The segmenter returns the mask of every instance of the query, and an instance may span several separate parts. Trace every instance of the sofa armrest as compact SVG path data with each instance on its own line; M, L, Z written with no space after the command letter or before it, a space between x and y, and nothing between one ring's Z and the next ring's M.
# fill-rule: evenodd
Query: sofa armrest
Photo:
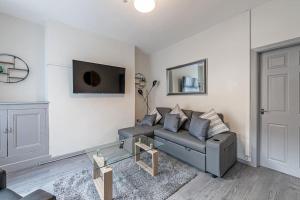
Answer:
M0 190L7 188L6 187L6 171L0 168Z
M219 177L223 176L228 169L236 162L237 154L237 143L236 134L232 132L225 132L216 135L206 141L206 171L214 175Z
M211 138L206 141L208 143L213 146L226 146L230 144L236 140L236 133L228 131L229 132L226 132L215 135Z
M56 200L56 197L53 195L43 190L39 189L40 190L37 190L26 196L20 199L23 200Z

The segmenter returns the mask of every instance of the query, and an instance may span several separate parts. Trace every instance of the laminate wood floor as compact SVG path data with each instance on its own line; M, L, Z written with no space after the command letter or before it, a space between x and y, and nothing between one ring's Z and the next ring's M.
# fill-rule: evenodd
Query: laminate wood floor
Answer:
M169 200L300 200L300 179L265 168L253 168L240 163L238 163L222 178L213 178L208 174L202 172L198 172L198 176L184 186L169 198ZM92 164L87 157L83 155L63 160L14 173L8 174L8 187L23 195L27 194L54 181L64 175L86 168L91 168Z

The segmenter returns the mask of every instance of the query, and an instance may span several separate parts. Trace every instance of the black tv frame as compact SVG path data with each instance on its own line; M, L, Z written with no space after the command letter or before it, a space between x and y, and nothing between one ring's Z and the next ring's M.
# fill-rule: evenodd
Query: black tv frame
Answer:
M126 83L125 79L126 73L126 68L108 65L104 64L88 62L84 61L77 60L73 60L73 92L75 94L82 94L80 93L87 94L125 94L125 89ZM118 90L114 90L108 91L107 90L101 91L101 87L103 90L101 83L97 86L88 85L84 80L83 78L85 73L88 72L94 71L95 72L100 76L100 80L104 79L104 80L108 77L101 77L101 71L105 70L115 70L116 74L118 71L122 74L121 80L117 80L121 83ZM81 63L82 67L79 66Z

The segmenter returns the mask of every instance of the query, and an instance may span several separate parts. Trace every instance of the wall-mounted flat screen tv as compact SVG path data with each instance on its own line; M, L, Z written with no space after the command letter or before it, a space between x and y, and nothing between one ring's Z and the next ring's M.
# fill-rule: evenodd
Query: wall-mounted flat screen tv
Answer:
M73 93L91 93L114 94L125 94L125 68L118 67L101 64L86 62L75 60L73 60Z

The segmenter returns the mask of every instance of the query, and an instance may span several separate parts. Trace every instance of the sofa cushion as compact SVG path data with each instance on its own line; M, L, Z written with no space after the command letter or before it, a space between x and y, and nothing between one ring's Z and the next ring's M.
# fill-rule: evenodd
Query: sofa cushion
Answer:
M220 133L229 131L229 128L224 124L222 120L215 111L216 110L212 109L208 112L207 112L200 116L202 118L210 120L210 126L208 132L208 138L209 138Z
M167 130L171 131L175 133L177 132L180 126L180 115L178 114L168 114L170 113L166 114L163 128Z
M186 115L188 118L185 123L184 123L182 127L183 129L188 131L189 129L190 123L192 118L194 117L198 117L203 114L205 113L203 112L201 112L189 110L182 110ZM224 123L224 118L222 114L218 113L218 115L222 120Z
M21 196L9 189L4 189L0 190L0 199L3 200L18 200L22 198Z
M192 117L199 117L205 113L206 112L202 112L194 111L193 110ZM221 120L224 122L224 118L223 114L219 113L217 113Z
M176 133L163 129L157 129L154 131L154 135L156 136L172 142L183 146L194 150L205 154L205 142L201 141L193 136L189 134L189 132L185 130L180 130Z
M205 113L203 112L194 111L190 110L186 110L182 109L182 110L186 115L188 118L184 124L183 124L182 128L188 131L189 127L190 121L191 120L193 116L197 116L198 117L203 114ZM166 113L170 113L172 110L171 108L163 107L157 107L158 112L162 115L162 117L160 121L159 120L159 124L163 125L164 123L164 118ZM224 118L223 114L219 113L218 114L219 116L222 120L224 123Z
M154 133L152 132L156 129L159 129L163 127L160 125L151 126L143 125L138 125L138 126L126 128L118 130L118 132L120 139L123 139L131 137L140 136L138 135L143 135L147 136L152 137Z
M178 114L180 118L180 122L179 127L181 127L188 118L185 114L181 109L178 104L172 109L173 110L169 113L172 114Z
M154 125L156 120L157 114L152 114L154 115L145 115L142 121L141 120L141 125L145 125L152 126Z
M203 119L199 117L196 117L192 118L189 129L189 133L197 138L202 141L206 141L208 134L208 129L210 124L210 120L206 119Z
M184 123L182 127L183 129L188 131L189 129L190 124L192 117L192 115L193 111L191 110L182 110L188 118Z
M160 121L159 120L159 124L163 125L164 123L165 116L166 114L171 112L172 109L171 108L161 107L157 107L158 112L160 113L162 117Z
M162 117L162 116L158 111L156 108L149 114L152 115L156 114L156 118L155 123L156 124L159 122Z

